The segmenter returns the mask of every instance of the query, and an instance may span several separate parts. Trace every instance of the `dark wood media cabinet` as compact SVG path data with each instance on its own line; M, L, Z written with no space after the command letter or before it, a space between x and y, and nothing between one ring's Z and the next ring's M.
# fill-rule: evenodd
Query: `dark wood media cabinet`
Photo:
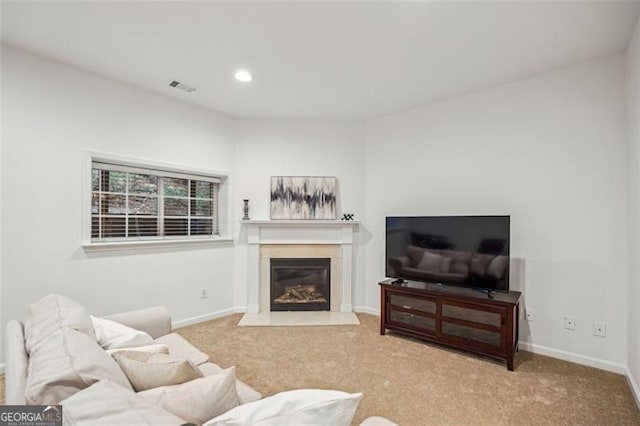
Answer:
M487 294L473 289L420 282L409 281L401 284L392 284L392 280L386 280L379 283L381 288L381 318L380 331L383 336L387 329L416 338L441 344L506 361L507 368L512 371L514 355L518 348L519 305L521 293L516 291L492 293L493 298L489 298Z

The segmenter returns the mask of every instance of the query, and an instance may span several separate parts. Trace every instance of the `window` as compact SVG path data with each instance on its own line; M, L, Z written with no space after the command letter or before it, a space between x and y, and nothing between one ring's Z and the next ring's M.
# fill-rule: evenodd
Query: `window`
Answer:
M221 178L216 176L191 174L97 161L92 159L91 173L91 242L132 241L152 240L216 238L220 236L219 223L219 198Z

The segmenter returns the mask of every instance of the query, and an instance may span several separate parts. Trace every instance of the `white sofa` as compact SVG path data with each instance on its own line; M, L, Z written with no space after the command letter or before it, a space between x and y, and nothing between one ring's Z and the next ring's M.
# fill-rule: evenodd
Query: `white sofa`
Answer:
M155 343L161 343L167 346L171 355L177 358L187 358L206 376L219 374L223 371L221 367L209 361L209 356L199 350L177 333L172 332L170 312L164 307L153 307L109 316L105 318L145 332L153 338ZM23 405L28 404L26 393L29 370L29 356L26 346L25 330L24 321L12 320L7 324L5 338L6 357L5 374L5 403L9 405ZM236 380L236 388L239 400L242 404L258 400L262 398L261 394L243 382Z
M73 411L77 417L69 419L65 416L65 424L185 424L184 419L150 403L134 391L115 362L98 343L89 315L81 306L70 300L53 294L30 306L31 315L24 321L12 320L7 324L5 338L6 363L5 380L5 403L9 405L42 404L63 404L63 415ZM164 307L154 307L107 316L107 319L147 333L156 343L166 345L172 358L188 359L204 376L230 376L219 366L209 361L209 357L172 330L170 312ZM276 396L259 401L263 396L241 380L235 380L236 402L248 408L250 403L264 411L272 411L270 399L276 404L291 404L286 395ZM371 417L361 424L369 426L386 426L395 424L382 417ZM34 316L33 311L41 307L42 300L46 300L45 309L53 309L53 314ZM58 373L58 366L70 366L71 376ZM48 346L45 351L37 348L38 341L46 340ZM361 394L357 394L351 413L348 418L352 418ZM227 379L227 389L233 390L233 375ZM56 359L56 352L63 353L58 358L64 361L51 363L51 358ZM75 355L70 356L71 362L67 363L63 358L74 351ZM128 389L117 384L120 376L122 380ZM49 332L37 334L34 330L43 329ZM47 380L58 383L48 388ZM62 336L59 344L55 337L56 333ZM57 327L52 334L51 327L52 322ZM249 410L245 408L240 414L244 416ZM70 388L63 383L74 382ZM340 393L335 391L318 391Z

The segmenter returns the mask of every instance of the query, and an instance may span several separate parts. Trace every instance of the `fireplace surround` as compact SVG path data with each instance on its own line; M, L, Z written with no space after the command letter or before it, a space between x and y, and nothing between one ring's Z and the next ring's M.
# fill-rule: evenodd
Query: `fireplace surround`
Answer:
M354 260L353 255L354 232L359 224L355 221L313 220L252 220L242 222L246 229L248 253L247 258L247 313L254 314L271 311L270 294L271 258L330 258L330 312L352 312L352 289Z

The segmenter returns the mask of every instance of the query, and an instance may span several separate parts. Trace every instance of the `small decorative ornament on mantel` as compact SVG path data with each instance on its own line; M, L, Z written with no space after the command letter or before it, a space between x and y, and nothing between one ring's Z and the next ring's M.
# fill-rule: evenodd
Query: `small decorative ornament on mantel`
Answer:
M244 205L243 207L244 215L242 219L243 220L250 220L249 213L249 201L248 199L244 199L243 201Z
M354 214L350 213L344 213L341 219L341 220L346 221L352 221L354 218Z

